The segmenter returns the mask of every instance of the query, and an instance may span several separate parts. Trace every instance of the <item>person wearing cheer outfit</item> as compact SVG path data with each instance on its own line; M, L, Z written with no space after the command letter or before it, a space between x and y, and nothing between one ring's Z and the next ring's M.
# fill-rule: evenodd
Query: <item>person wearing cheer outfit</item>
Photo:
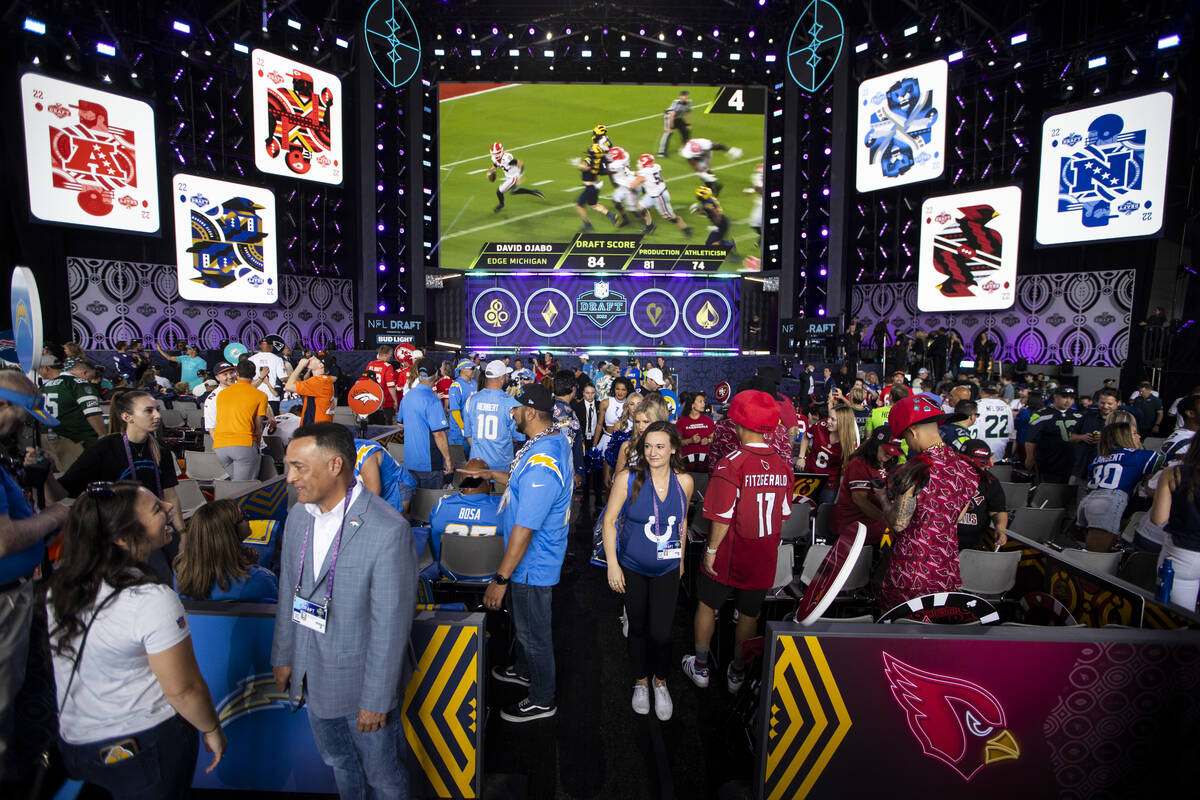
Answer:
M673 706L665 679L670 663L670 632L683 565L682 552L686 534L686 513L694 485L680 458L681 443L674 427L667 420L652 422L636 440L640 455L630 468L617 472L602 525L610 589L624 595L628 625L628 644L635 680L632 707L637 714L649 714L650 701L650 674L652 670L655 713L663 722L672 716Z

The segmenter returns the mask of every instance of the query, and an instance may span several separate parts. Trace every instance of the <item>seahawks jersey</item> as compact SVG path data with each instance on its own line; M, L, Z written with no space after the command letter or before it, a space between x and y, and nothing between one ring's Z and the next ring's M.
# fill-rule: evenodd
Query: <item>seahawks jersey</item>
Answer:
M1009 440L1015 437L1015 429L1012 410L1006 402L997 398L981 398L977 403L977 419L971 429L972 437L986 441L992 451L993 459L998 462L1005 458Z
M519 173L520 168L518 162L513 153L509 152L504 152L499 157L492 155L492 163L498 169L504 172L506 176L513 176Z
M100 438L87 418L103 414L98 397L92 384L68 373L63 373L58 377L46 382L40 390L45 399L45 405L50 414L59 420L59 426L53 430L56 435L72 441L87 445Z
M718 200L714 197L710 198L702 199L699 202L701 212L714 224L718 224L723 217L723 210Z

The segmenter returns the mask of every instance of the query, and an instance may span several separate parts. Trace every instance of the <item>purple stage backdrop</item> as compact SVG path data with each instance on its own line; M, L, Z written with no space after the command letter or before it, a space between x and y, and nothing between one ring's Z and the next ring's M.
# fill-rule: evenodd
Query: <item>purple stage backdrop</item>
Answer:
M663 353L686 350L726 353L737 352L739 343L738 305L740 296L740 280L710 276L667 276L651 274L576 275L552 274L466 276L467 320L466 349L490 351L613 350Z
M947 313L922 313L917 309L917 283L891 283L854 286L851 311L872 331L877 320L884 316L888 318L889 345L897 331L928 330L944 326L957 331L969 353L980 330L986 329L997 346L994 358L1009 363L1024 357L1030 364L1048 364L1069 361L1078 366L1123 366L1127 357L1135 275L1133 270L1017 276L1015 305L1008 310Z
M68 257L67 264L74 340L86 350L111 350L117 341L141 341L148 347L158 344L167 348L178 342L196 343L203 349L216 348L221 341L237 341L253 348L263 335L278 334L288 343L301 343L312 348L334 342L344 351L355 345L353 284L351 280L309 276L280 275L278 302L268 306L191 302L179 298L177 266Z

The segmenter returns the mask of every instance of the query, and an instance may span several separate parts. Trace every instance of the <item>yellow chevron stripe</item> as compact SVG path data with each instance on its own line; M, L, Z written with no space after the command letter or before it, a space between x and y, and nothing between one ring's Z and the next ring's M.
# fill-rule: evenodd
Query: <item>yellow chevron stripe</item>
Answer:
M813 684L812 677L797 653L796 662L797 668L796 673L807 704L813 715L813 723L798 751L791 759L772 797L782 797L781 792L791 784L800 768L808 761L810 755L828 726L829 722ZM792 648L796 647L796 637L788 637L787 640ZM807 777L804 783L809 783Z
M472 647L472 655L464 673L455 689L443 714L448 728L465 756L465 763L460 767L455 763L449 763L451 776L456 784L462 797L474 797L472 781L476 771L476 752L468 730L460 723L459 712L465 699L476 686L477 657ZM475 631L471 629L465 629L466 639L473 638Z
M826 692L834 708L837 724L830 740L827 742L799 788L798 797L806 797L840 745L848 733L852 724L846 707L819 642L816 637L808 636L805 640L822 681Z
M452 626L442 625L436 628L430 642L422 653L416 669L406 689L402 719L407 740L424 772L439 797L448 796L448 791L437 770L430 756L426 751L410 720L409 710L416 692L423 682L441 648L441 644L450 630Z
M775 664L773 685L778 692L789 720L788 727L768 756L767 777L773 775L779 767L782 760L789 755L793 741L807 725L807 721L802 718L799 705L786 683L787 672L792 672L799 676L804 669L793 637L782 636L778 639L781 649L781 655ZM787 763L785 772L775 781L775 788L770 796L770 800L779 800L800 765L800 759L793 758Z
M426 728L443 765L452 773L457 771L457 763L434 717L435 707L443 701L442 695L455 669L470 638L462 635L461 629L458 636L451 649L449 656L443 660L435 682L429 689L419 711L419 716ZM449 796L442 777L441 770L438 770L439 784L443 787L438 796Z

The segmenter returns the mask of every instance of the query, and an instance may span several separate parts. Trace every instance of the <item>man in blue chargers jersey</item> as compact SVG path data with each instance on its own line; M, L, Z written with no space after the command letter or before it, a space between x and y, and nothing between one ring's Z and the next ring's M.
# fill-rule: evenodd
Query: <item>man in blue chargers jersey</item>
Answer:
M455 367L455 379L448 391L448 405L451 421L449 428L449 443L454 464L464 464L470 454L464 430L463 412L466 402L476 390L475 377L475 363L470 359L465 358L458 361Z
M440 559L441 543L446 536L484 537L500 535L500 517L499 508L501 497L490 494L493 483L489 477L464 477L460 484L460 494L443 495L430 515L431 543L434 555ZM487 464L479 458L474 458L467 462L465 469L483 472L489 471ZM462 579L443 570L444 574L453 579Z
M399 464L387 450L376 441L362 439L355 439L356 456L355 475L360 478L367 489L382 498L402 514L406 513L418 484L416 479L403 465Z
M544 386L535 384L525 387L512 412L518 430L529 439L514 458L510 473L498 476L509 481L501 503L501 527L506 543L504 558L484 597L484 607L497 611L508 593L518 646L514 665L493 668L492 674L497 680L530 687L527 698L501 710L501 718L511 722L526 722L555 715L555 665L551 626L552 587L558 582L566 549L573 484L570 441L553 423L554 398ZM480 470L463 470L471 477L498 477Z
M463 416L464 428L472 457L482 459L490 470L507 471L511 463L513 455L513 441L517 434L515 423L510 411L517 405L516 400L502 389L506 379L513 370L499 360L492 360L484 369L485 387L468 398Z
M415 366L419 381L403 397L397 417L404 430L405 465L417 479L419 488L440 489L454 472L446 432L449 425L442 403L433 390L433 385L438 376L438 365L432 358L421 358Z

